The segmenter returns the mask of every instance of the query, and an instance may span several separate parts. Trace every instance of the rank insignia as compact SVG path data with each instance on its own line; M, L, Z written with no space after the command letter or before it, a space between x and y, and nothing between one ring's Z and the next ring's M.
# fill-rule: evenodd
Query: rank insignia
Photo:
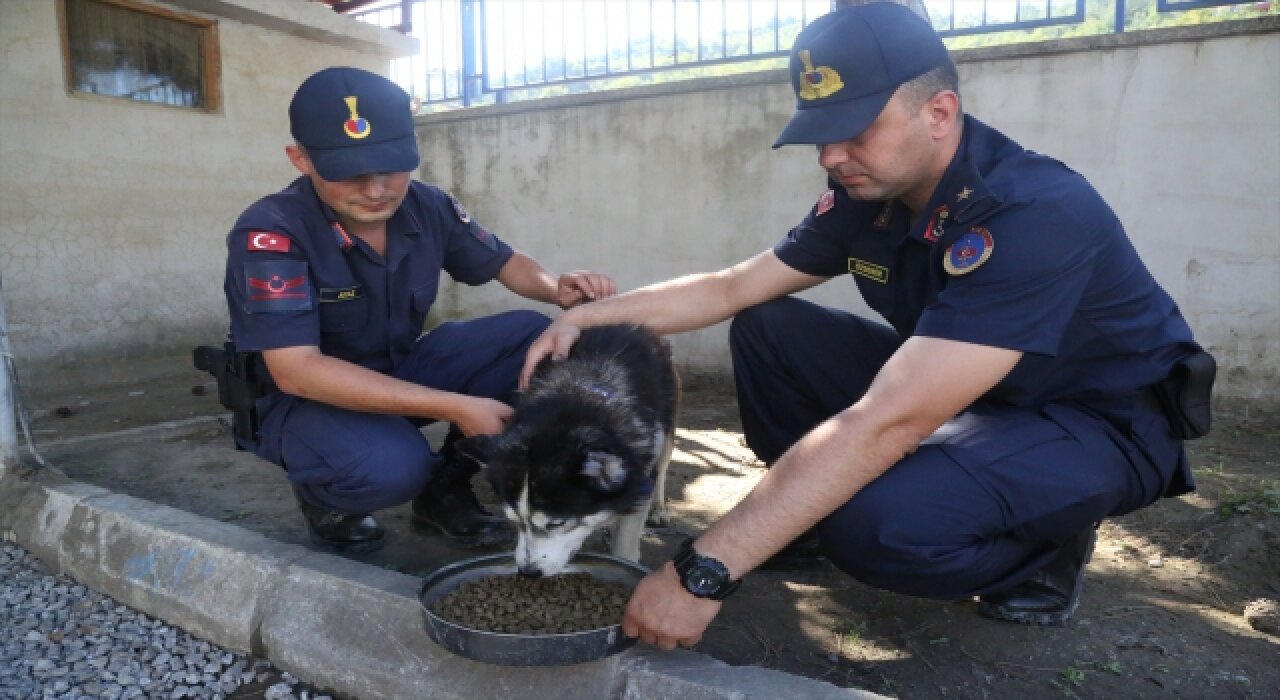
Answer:
M252 251L263 251L286 252L290 250L291 245L290 238L270 232L262 231L251 231L247 240L247 250Z
M815 211L815 216L820 216L833 208L835 196L834 190L828 188L820 197L817 203Z
M967 274L976 269L989 259L993 251L994 241L989 231L982 227L975 226L957 239L954 243L947 248L943 257L943 264L945 271L954 276Z
M246 310L253 313L307 310L312 308L312 302L306 262L288 260L250 261L245 265L246 289Z
M945 225L949 217L949 209L947 205L943 204L936 209L933 215L930 219L923 233L923 238L927 241L934 242L940 238L943 233Z
M371 125L367 120L359 116L357 109L357 102L358 98L353 96L347 96L344 100L348 108L350 118L343 123L343 129L347 136L353 139L362 139L367 137L371 132Z
M827 66L813 67L808 50L800 50L798 55L804 65L799 78L799 88L798 93L801 98L807 100L813 100L828 97L840 90L844 85L840 76L835 70Z
M471 218L468 212L452 194L448 195L455 212L461 222L465 224L471 222Z

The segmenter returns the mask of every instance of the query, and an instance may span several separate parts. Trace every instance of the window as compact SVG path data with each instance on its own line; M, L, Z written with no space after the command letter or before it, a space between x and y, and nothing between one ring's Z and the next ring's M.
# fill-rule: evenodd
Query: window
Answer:
M211 20L183 14L131 0L63 0L60 4L67 80L69 91L101 95L151 103L216 111L220 105L220 68L216 23Z

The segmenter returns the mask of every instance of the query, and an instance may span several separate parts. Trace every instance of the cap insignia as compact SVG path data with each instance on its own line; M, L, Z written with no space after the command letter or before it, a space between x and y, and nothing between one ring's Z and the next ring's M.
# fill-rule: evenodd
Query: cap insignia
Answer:
M828 97L840 90L844 85L838 73L833 69L827 66L813 67L808 50L801 50L798 54L803 64L804 70L800 76L799 87L799 97L808 100L813 100Z
M371 131L371 125L367 120L359 116L357 109L357 97L349 96L344 98L350 114L350 118L344 122L343 129L347 136L354 139L362 139L368 136Z

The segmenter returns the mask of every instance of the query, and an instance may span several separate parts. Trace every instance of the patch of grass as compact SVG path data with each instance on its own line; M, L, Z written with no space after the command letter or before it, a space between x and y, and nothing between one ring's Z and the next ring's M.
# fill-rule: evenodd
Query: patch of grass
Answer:
M1093 665L1099 670L1108 672L1117 675L1123 675L1124 670L1122 665L1114 660L1109 662L1097 662Z
M1229 488L1220 495L1215 510L1219 517L1225 518L1257 512L1280 515L1280 484L1273 482L1262 480L1252 487L1241 490L1237 490Z
M1062 679L1073 687L1078 688L1082 686L1085 679L1085 672L1072 666L1068 666L1057 673Z

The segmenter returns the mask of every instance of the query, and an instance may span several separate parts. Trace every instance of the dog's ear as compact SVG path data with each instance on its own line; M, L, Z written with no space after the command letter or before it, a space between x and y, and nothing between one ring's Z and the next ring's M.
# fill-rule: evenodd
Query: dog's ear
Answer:
M484 468L496 453L499 441L497 435L476 435L461 439L453 443L453 448L460 457L474 462Z
M624 485L626 478L626 471L621 458L610 453L595 451L590 451L583 462L581 474L587 478L592 487L601 492L610 493L620 490Z

